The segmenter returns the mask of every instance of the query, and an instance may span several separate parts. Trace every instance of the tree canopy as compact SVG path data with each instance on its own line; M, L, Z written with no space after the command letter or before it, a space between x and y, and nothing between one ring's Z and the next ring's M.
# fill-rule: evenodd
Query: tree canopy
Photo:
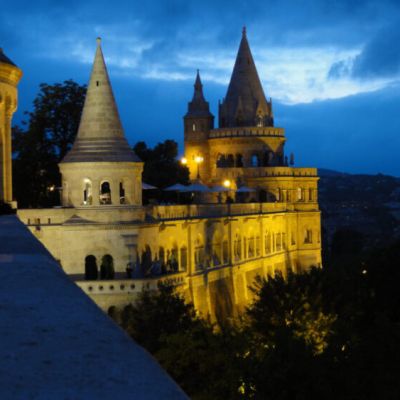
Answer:
M400 395L400 384L398 380L400 355L400 293L397 288L399 275L400 241L388 247L367 253L346 264L339 264L322 269L316 268L301 274L276 275L258 279L253 287L254 300L238 320L219 327L200 319L194 312L193 306L187 303L170 288L150 293L144 292L137 303L124 309L123 327L141 344L151 351L161 364L193 399L275 399L279 400L308 399L398 399Z
M178 146L176 142L172 140L165 140L165 141L156 145L153 149L147 146L145 142L141 141L136 144L133 149L140 159L144 162L143 181L159 188L164 188L172 185L176 183L187 184L189 183L189 172L187 168L181 164L177 158L178 154Z
M58 168L58 164L70 148L76 135L78 128L86 92L86 86L78 84L71 80L51 85L44 83L40 85L40 90L33 103L33 111L26 113L28 120L23 122L23 127L13 126L13 180L14 194L20 207L43 207L58 204L59 200L59 194L57 190L61 183L61 179Z

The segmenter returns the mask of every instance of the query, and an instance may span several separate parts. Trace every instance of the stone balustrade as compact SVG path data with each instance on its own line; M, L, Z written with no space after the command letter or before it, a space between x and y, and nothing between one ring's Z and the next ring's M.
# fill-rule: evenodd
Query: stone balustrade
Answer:
M284 128L268 127L237 127L235 128L221 128L212 130L209 135L210 139L222 138L231 137L261 137L259 136L268 137L285 137Z
M215 177L217 178L224 179L235 178L239 176L248 177L317 177L317 168L298 168L281 166L279 167L247 167L217 168L215 171Z
M125 279L103 280L83 280L83 276L75 279L75 283L88 295L99 294L138 294L144 290L157 290L159 283L169 284L175 286L180 285L184 283L184 279L187 275L187 271L174 274L170 274L163 276L139 279Z

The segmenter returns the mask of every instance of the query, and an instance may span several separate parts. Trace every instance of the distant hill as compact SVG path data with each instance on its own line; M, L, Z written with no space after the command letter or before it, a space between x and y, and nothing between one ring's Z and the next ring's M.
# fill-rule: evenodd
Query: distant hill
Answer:
M396 206L400 201L400 178L381 174L372 175L362 174L349 174L322 168L318 170L320 178L319 185L319 202L322 213L322 227L324 246L329 248L336 233L342 231L353 231L363 234L365 247L372 247L376 245L386 244L400 237L400 213Z
M347 173L345 173L333 170L322 168L318 168L318 174L320 177L324 177L337 176L350 175Z

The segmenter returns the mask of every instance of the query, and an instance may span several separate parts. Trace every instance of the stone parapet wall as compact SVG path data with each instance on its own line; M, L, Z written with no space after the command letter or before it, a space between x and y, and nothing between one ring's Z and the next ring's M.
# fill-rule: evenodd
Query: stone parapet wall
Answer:
M233 127L231 128L221 128L210 131L209 136L210 139L230 137L255 137L259 136L274 137L285 137L285 132L283 128L271 127Z

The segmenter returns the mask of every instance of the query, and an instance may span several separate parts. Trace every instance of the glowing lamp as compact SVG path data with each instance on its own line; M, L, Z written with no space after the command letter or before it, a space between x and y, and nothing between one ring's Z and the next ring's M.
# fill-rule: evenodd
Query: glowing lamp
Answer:
M187 163L187 158L183 157L184 158L181 158L180 162L181 160L181 164L186 165Z
M199 155L195 157L195 162L198 164L202 163L204 160L205 159L201 156Z
M231 181L227 179L228 180L224 180L223 185L224 187L229 188L230 188L231 184Z

